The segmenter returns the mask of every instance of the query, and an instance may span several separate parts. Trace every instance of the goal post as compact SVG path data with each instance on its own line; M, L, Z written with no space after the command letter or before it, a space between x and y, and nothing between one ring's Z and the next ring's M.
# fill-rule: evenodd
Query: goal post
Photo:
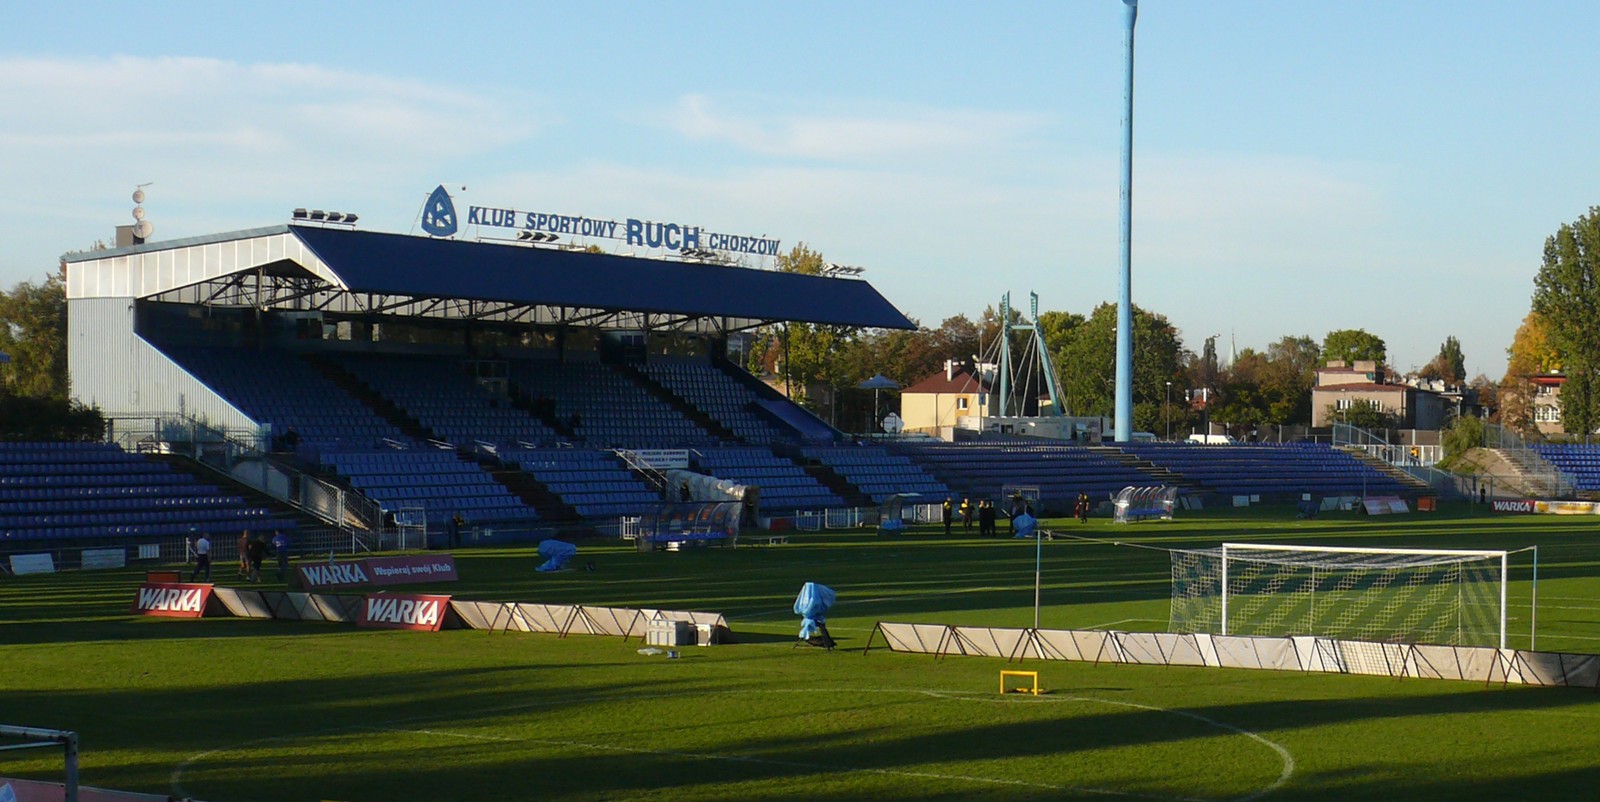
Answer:
M1307 635L1369 641L1506 647L1509 551L1496 550L1413 549L1225 543L1218 548L1172 552L1171 631L1274 636Z

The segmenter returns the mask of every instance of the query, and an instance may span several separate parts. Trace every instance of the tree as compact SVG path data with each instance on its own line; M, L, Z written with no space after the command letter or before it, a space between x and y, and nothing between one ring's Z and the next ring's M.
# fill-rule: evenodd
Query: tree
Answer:
M1116 305L1106 303L1098 306L1086 321L1074 327L1061 351L1051 354L1060 371L1068 409L1073 415L1110 416L1114 410L1114 373L1116 342ZM1135 402L1133 429L1156 432L1163 424L1162 406L1166 397L1166 383L1179 374L1181 346L1175 329L1163 315L1144 311L1136 306L1133 310L1134 351L1133 356L1133 393Z
M1600 336L1596 321L1600 321L1600 207L1593 207L1574 223L1562 225L1545 243L1542 266L1535 278L1533 310L1540 315L1559 355L1566 378L1561 390L1561 409L1564 429L1570 433L1590 433L1600 429Z
M1507 370L1499 385L1497 396L1496 422L1505 427L1524 433L1535 431L1532 404L1535 391L1531 376L1551 373L1560 369L1560 360L1549 334L1547 324L1537 311L1530 311L1515 333L1512 344L1507 349L1508 359Z
M814 411L827 417L835 417L838 389L845 384L851 375L851 366L848 359L857 331L854 327L820 324L788 323L768 330L751 355L752 366L777 368L784 377L792 395ZM821 275L826 263L821 254L800 242L787 253L776 256L775 266L778 271L808 275ZM830 391L825 399L813 398L807 391L814 385L825 385Z
M1459 342L1454 336L1449 336L1441 346L1440 352L1425 366L1419 372L1419 376L1426 379L1443 381L1452 385L1460 385L1466 378L1464 359Z
M20 282L8 293L0 294L0 353L8 354L12 361L0 369L0 390L10 395L66 401L68 394L66 331L66 306L64 282L60 275L51 274L40 284Z
M1386 344L1382 339L1361 329L1332 330L1325 336L1322 347L1323 366L1332 361L1343 360L1348 366L1359 360L1364 361L1370 360L1382 364L1386 358Z
M1267 347L1267 364L1262 380L1263 388L1273 399L1268 422L1281 424L1296 423L1311 423L1311 392L1316 380L1316 370L1321 362L1321 349L1309 335L1284 337Z
M1378 403L1367 399L1354 399L1349 407L1341 410L1330 404L1326 410L1328 419L1333 422L1344 423L1358 428L1370 430L1392 428L1396 422L1393 415L1384 411Z
M1480 445L1483 441L1483 422L1472 415L1461 415L1452 420L1442 433L1442 444L1444 448L1446 462L1452 462L1469 450Z

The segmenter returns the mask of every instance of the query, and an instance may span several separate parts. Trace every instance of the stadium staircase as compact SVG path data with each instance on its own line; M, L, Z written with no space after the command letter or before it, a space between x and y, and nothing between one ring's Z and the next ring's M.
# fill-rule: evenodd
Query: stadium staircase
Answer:
M1508 489L1525 496L1545 498L1564 498L1574 493L1574 483L1562 475L1561 471L1539 452L1530 448L1497 448L1489 450L1500 461L1496 476L1501 489Z
M331 382L398 429L407 436L420 441L439 439L434 433L391 401L352 374L348 369L323 355L308 354L302 357Z
M1346 452L1359 462L1393 479L1404 487L1407 495L1416 496L1434 495L1436 491L1430 484L1359 447L1349 446L1340 446L1339 450Z
M276 518L294 520L300 530L329 527L330 523L266 494L220 470L214 469L185 455L158 453L144 454L146 459L167 464L173 471L193 477L197 483L213 484L227 494L241 496L247 506L269 509Z
M484 456L477 459L485 473L515 497L536 511L541 520L555 527L559 536L599 534L597 530L585 523L579 512L535 477L515 466L507 466L495 458Z
M1210 491L1199 483L1179 473L1170 470L1114 446L1086 446L1089 451L1154 478L1163 485L1178 488L1181 495L1205 493Z
M805 457L797 447L785 444L774 444L773 449L775 455L793 461L820 484L833 492L850 507L865 507L876 506L876 502L869 495L832 468L819 460Z
M532 395L514 379L507 383L513 408L522 411L570 441L579 439L577 433L568 425L567 421L560 420L559 416L553 413L554 406L541 410Z
M727 443L739 443L744 441L733 431L632 364L618 363L612 366L620 373L650 394L686 417L704 430L714 439Z

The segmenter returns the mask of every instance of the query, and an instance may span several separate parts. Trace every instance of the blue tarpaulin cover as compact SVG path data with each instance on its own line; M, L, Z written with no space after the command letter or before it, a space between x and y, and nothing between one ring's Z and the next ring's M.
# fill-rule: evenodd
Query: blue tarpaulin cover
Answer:
M542 572L561 571L578 551L577 545L554 539L548 539L541 542L538 547L538 554L542 557L548 558L546 562L539 566L536 570Z
M813 582L807 582L802 586L794 606L794 612L804 618L799 635L802 640L812 636L818 625L824 623L826 611L833 605L836 599L836 593L832 589Z
M1034 517L1026 512L1022 512L1013 519L1016 538L1030 538L1035 536L1037 521Z

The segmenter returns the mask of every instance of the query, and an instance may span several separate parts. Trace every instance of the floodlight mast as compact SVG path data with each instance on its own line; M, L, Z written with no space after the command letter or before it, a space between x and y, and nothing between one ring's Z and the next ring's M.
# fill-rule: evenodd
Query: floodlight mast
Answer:
M1133 127L1134 34L1137 13L1137 0L1123 0L1125 66L1121 185L1120 266L1117 326L1114 438L1116 442L1131 442L1132 390L1131 255L1131 198Z

